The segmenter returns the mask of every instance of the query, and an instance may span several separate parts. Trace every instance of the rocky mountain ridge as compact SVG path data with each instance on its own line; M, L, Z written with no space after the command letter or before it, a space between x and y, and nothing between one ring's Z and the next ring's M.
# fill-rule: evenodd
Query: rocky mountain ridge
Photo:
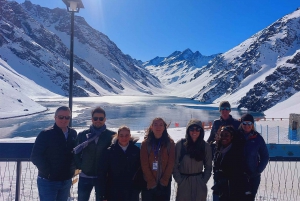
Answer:
M166 57L157 57L149 61L143 63L143 65L150 73L154 75L165 85L183 84L189 81L189 75L194 74L202 67L208 64L208 62L217 56L217 54L209 56L204 56L198 51L194 52L189 49L182 51L176 51Z

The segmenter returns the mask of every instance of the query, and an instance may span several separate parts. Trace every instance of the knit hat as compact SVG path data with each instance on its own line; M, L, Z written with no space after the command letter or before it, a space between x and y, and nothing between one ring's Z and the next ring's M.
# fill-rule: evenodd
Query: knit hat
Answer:
M244 114L241 118L241 122L245 121L249 121L253 123L254 123L254 119L252 115L247 113L248 114Z
M189 136L189 132L188 129L192 126L196 126L201 128L200 134L202 139L203 139L204 135L204 130L202 124L203 123L199 120L195 119L191 119L188 123L186 127L186 138L188 134Z
M220 101L219 110L220 111L221 111L221 107L227 107L231 108L231 106L229 102L227 101L222 101L221 103Z

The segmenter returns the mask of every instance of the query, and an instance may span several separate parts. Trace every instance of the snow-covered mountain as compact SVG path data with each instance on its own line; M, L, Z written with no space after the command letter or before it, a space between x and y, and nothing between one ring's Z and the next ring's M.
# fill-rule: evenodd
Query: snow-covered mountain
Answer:
M70 55L69 46L70 38L69 34L70 30L70 14L64 9L55 8L51 9L32 4L29 0L21 4L12 1L0 0L0 57L19 74L24 76L50 91L64 96L68 95L69 79L69 59ZM161 88L161 84L157 78L153 76L145 69L139 65L139 61L133 59L128 55L123 54L121 50L105 35L89 26L82 17L75 16L74 61L74 96L87 96L117 94L151 94Z
M202 55L199 51L193 52L189 49L187 49L182 52L178 51L173 52L172 54L167 57L156 57L153 59L142 64L151 74L155 76L165 85L184 84L190 79L190 75L194 75L200 68L208 64L208 62L217 56L217 55L206 56Z
M189 49L182 51L176 51L167 57L158 57L146 62L134 59L129 55L125 55L108 37L89 26L82 17L75 16L74 83L74 96L84 96L122 94L165 94L192 98L203 102L216 104L225 99L231 102L234 107L245 108L254 111L271 111L274 106L279 104L281 109L285 102L295 102L295 97L299 97L300 83L300 9L285 16L225 53L208 56L201 55L198 51L193 52ZM70 15L63 9L49 9L34 5L28 1L22 4L4 0L0 0L0 60L0 89L3 96L8 96L10 87L17 88L11 94L18 92L26 97L21 99L14 95L8 100L14 101L18 104L25 99L31 104L32 97L49 94L52 96L56 94L66 96L68 93L69 69ZM2 95L1 100L0 113L3 108ZM19 110L26 110L29 106L24 107ZM32 88L31 93L26 92Z
M4 118L14 116L20 116L34 113L47 110L48 109L35 102L32 98L39 98L51 95L52 96L57 98L57 95L38 85L24 76L19 74L13 69L4 61L0 59L0 93L0 118Z
M190 79L190 81L183 84L178 84L172 88L171 93L186 97L191 97L202 102L215 103L225 99L229 100L236 106L240 108L246 108L253 111L265 111L278 103L287 99L300 90L300 11L298 8L296 11L278 20L266 28L257 33L239 45L224 53L216 57L207 65L198 70Z

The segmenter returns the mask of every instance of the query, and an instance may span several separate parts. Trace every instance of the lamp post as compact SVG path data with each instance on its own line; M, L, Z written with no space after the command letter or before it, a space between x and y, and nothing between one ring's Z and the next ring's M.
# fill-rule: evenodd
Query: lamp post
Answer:
M71 37L70 44L70 65L69 84L69 107L71 111L71 115L72 113L72 109L73 95L73 60L74 42L74 14L75 12L79 12L80 8L84 8L83 4L81 0L62 0L65 4L67 7L68 12L72 13L71 14L71 30L70 39ZM69 126L72 127L72 114L71 116Z

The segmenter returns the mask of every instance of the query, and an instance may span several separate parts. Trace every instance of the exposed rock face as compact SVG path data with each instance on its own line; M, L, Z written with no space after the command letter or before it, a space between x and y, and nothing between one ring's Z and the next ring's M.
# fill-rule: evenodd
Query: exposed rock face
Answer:
M70 52L69 48L70 38L70 14L64 9L50 9L35 5L26 0L23 4L1 0L0 3L0 56L11 66L18 72L24 75L38 84L56 93L63 95L68 95L69 87L69 64ZM73 92L74 96L83 96L113 94L121 94L126 89L137 91L141 93L152 94L151 88L160 88L161 84L157 78L149 74L147 70L141 67L139 62L133 59L128 55L124 55L118 47L103 34L89 26L82 17L75 16L74 39L74 87Z
M264 111L275 105L277 103L285 100L300 90L300 74L299 67L289 67L283 66L276 69L273 73L266 77L264 81L256 84L253 89L250 90L240 101L240 107L244 107L254 111Z

